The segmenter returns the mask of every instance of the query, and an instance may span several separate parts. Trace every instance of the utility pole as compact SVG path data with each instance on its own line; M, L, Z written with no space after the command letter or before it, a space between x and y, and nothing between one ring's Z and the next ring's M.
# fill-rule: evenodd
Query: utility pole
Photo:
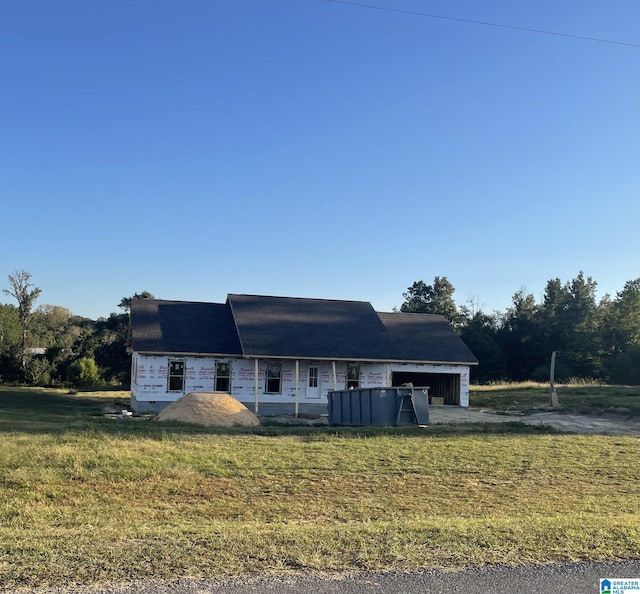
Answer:
M550 370L550 387L549 406L554 408L559 406L558 396L555 387L555 368L556 356L559 351L552 351L551 357Z

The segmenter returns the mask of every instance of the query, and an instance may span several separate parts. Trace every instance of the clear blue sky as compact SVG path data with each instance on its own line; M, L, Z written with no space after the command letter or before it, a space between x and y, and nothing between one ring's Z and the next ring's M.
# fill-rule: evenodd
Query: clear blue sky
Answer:
M0 191L2 210L0 237L0 286L8 288L7 274L26 269L43 292L37 304L63 305L78 315L96 318L116 310L121 297L146 290L163 299L223 301L229 292L365 300L379 310L392 310L412 282L446 275L454 286L459 306L471 297L487 311L507 309L515 292L523 287L540 299L547 279L572 280L581 269L599 283L599 296L621 290L625 281L640 277L640 48L421 16L416 12L640 44L640 4L634 0L366 0L367 4L404 11L395 12L318 0L3 0L0 4Z

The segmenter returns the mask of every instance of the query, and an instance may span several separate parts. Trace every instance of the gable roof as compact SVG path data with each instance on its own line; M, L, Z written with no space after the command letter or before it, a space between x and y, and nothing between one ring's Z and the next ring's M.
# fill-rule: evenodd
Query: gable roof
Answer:
M477 364L477 360L442 315L399 313L377 313L369 302L229 294L225 304L136 299L131 302L132 351L149 353L210 354L247 357L419 362Z
M244 353L249 356L268 356L314 358L357 359L384 359L388 354L388 339L385 328L369 302L258 296L252 295L229 295L228 299Z
M229 309L225 304L157 300L153 299L133 299L131 303L131 342L133 351L161 353L243 355L233 319Z
M398 360L420 361L455 362L474 364L479 362L464 342L453 330L451 326L444 316L433 314L407 313L397 313L377 313L385 327Z

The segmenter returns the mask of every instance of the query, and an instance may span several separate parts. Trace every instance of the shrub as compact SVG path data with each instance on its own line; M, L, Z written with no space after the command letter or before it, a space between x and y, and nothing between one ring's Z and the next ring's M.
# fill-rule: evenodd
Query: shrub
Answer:
M28 360L25 370L25 379L28 384L38 386L45 386L51 384L51 378L52 364L47 359L39 357L33 357Z
M67 379L72 386L81 387L91 386L96 384L101 381L100 371L95 361L92 357L84 357L74 362L68 367L67 374Z

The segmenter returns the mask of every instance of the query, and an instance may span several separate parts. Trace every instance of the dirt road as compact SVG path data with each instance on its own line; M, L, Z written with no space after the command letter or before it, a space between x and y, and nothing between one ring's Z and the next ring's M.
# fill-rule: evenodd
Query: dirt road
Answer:
M455 407L431 407L430 412L430 424L462 423L484 423L519 422L531 425L541 426L545 425L563 431L579 433L633 435L640 435L640 419L632 420L621 417L602 417L573 414L552 411L548 412L516 413L496 413L492 411L480 409L463 409Z
M451 406L437 406L429 408L429 421L431 425L446 424L471 423L496 423L517 422L537 426L548 426L561 431L587 434L640 435L640 418L631 419L621 415L600 416L573 414L560 411L526 411L496 412L490 409L470 408L463 408ZM267 416L268 422L285 425L327 425L327 416L320 418L294 418L290 416L275 417Z

